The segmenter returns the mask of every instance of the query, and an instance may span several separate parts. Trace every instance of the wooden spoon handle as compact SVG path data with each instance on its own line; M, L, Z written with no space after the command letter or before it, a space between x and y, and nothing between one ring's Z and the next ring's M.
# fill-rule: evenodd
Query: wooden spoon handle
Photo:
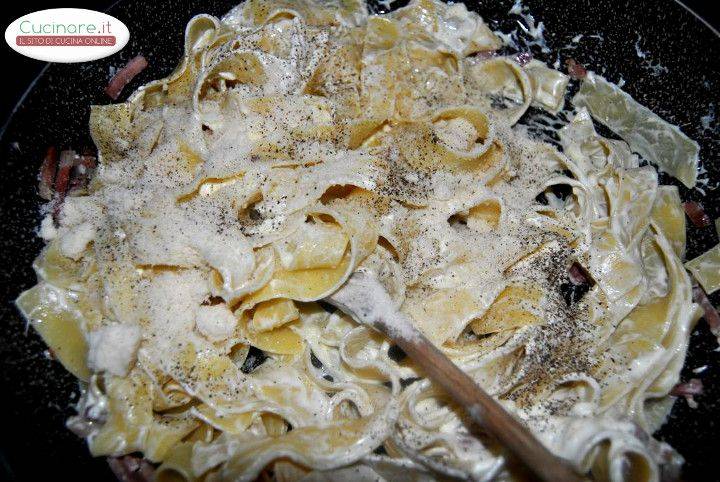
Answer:
M507 411L418 331L415 337L392 337L393 331L379 319L374 326L395 341L425 372L428 377L443 388L457 402L466 408L472 418L478 425L486 430L523 463L540 479L546 482L578 482L584 480L563 460L553 454L519 421Z

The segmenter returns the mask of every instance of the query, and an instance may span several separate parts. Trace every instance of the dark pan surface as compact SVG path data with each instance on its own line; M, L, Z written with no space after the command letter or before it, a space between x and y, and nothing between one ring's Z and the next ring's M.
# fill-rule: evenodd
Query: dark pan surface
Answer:
M63 427L78 392L76 382L56 363L43 357L44 345L34 333L26 333L25 324L11 303L19 292L36 282L30 265L42 245L35 235L40 200L36 195L36 174L46 146L82 148L91 145L87 129L89 104L109 102L102 92L109 78L109 66L119 66L140 52L148 58L151 65L125 90L125 95L141 84L169 73L180 58L184 26L196 13L224 14L235 2L214 0L164 0L150 2L126 1L115 4L109 12L128 25L132 39L125 49L112 57L88 64L50 65L38 79L3 130L0 153L4 170L0 178L0 297L0 390L0 412L3 422L0 432L0 480L44 480L49 473L78 480L104 481L113 479L104 461L90 458L84 443ZM705 194L681 189L683 199L701 200L713 219L720 215L717 185L720 177L718 124L713 118L703 127L703 118L720 108L720 38L691 13L672 0L526 0L525 5L546 26L548 43L555 52L581 33L586 37L573 48L561 50L561 59L574 58L616 82L623 78L628 92L664 118L679 125L685 133L702 143L702 158L712 181ZM700 377L707 388L696 409L689 408L684 400L678 400L667 423L657 435L677 448L687 460L683 476L688 480L718 480L709 470L717 467L717 449L720 430L720 353L703 320L693 336L683 378ZM516 27L517 17L507 17L514 0L483 0L469 3L487 20L502 19L491 26L508 31ZM719 242L712 227L700 230L690 227L688 257L693 257ZM649 55L644 59L638 57L635 44ZM691 370L704 365L710 368L698 375ZM713 300L718 307L720 300L716 295Z

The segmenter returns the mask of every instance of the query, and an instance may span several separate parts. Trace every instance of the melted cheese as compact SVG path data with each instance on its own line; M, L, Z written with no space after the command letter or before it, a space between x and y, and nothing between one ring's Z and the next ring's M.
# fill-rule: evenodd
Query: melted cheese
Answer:
M210 306L200 306L197 310L196 318L195 322L197 330L210 341L222 341L228 339L233 333L236 327L237 321L233 314L224 303Z
M140 343L141 333L139 327L119 324L102 327L89 333L88 338L89 349L88 354L88 367L97 372L106 372L118 376L125 376L135 361L136 353Z

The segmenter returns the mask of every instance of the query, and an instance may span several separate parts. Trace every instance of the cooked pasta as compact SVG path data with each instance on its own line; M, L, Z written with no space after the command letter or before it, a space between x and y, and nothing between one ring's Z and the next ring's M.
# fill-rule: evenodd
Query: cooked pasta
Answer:
M126 103L91 107L90 130L98 150L98 168L84 195L68 196L42 224L46 246L35 263L39 284L22 294L16 303L66 368L82 380L83 396L69 426L85 437L94 456L140 452L157 466L157 480L244 481L263 473L277 480L365 480L508 479L514 475L492 438L470 433L463 414L389 340L322 302L360 268L377 273L395 303L432 342L530 428L545 445L597 480L655 481L679 463L679 455L650 436L668 414L693 325L700 315L682 259L685 251L685 220L677 188L660 185L655 167L641 164L632 144L645 141L655 127L688 148L665 164L652 147L634 148L688 184L695 182L696 145L658 118L638 131L623 124L631 144L598 136L590 115L600 115L611 129L621 122L611 117L638 109L626 93L622 110L603 114L597 91L613 85L591 73L575 100L579 110L559 133L560 147L530 137L518 121L531 105L555 113L563 107L569 77L536 60L521 65L515 57L492 54L504 45L480 17L462 5L420 0L386 15L370 15L361 0L247 0L222 18L198 15L186 27L184 58L172 75L139 88ZM717 252L689 265L694 272L717 259ZM717 289L717 278L697 276L709 290Z

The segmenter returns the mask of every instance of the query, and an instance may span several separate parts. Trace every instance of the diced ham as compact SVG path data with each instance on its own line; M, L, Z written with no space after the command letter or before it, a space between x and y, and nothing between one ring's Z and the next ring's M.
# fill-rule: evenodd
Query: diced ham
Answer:
M108 464L119 482L149 482L154 480L154 474L155 470L153 466L146 460L137 456L131 455L127 455L119 457L107 457Z
M702 205L700 203L692 201L688 201L683 203L683 207L688 217L691 221L695 227L702 228L706 227L711 225L711 219L705 212Z
M475 54L475 58L479 60L487 60L493 58L497 56L497 51L493 50L489 50L487 51L482 51L478 52Z
M685 383L679 383L671 390L670 395L684 397L689 407L694 409L698 407L698 403L694 400L694 396L703 394L703 384L701 380L696 378L694 378Z
M108 84L104 92L113 100L117 100L125 86L131 81L148 66L148 62L142 55L138 55L129 61L124 67L117 71Z
M587 75L587 70L582 64L578 63L575 59L568 58L565 63L568 73L570 77L576 80L584 79Z
M44 199L51 200L53 195L53 186L58 163L58 157L57 150L53 145L47 149L46 154L41 167L39 175L39 189L38 187L39 195Z
M60 152L59 163L56 149L52 146L48 151L39 175L40 181L39 192L44 199L53 200L53 217L56 222L66 195L72 195L86 187L97 165L97 158L89 151L80 156L73 150L65 150Z
M96 156L88 152L86 152L79 156L78 160L76 164L78 166L82 166L87 169L94 169L97 165L97 160Z
M697 378L689 379L687 383L679 383L671 390L670 394L674 396L688 396L701 395L704 389L703 384L701 380Z
M524 66L528 64L533 58L533 56L531 52L522 52L515 55L514 58L515 61L522 66Z
M75 166L77 155L75 151L70 150L66 150L60 152L60 160L54 184L55 191L58 196L62 197L66 194L70 184L70 175L74 166Z
M54 187L54 196L53 219L57 222L66 195L70 186L71 174L76 162L78 156L75 151L69 150L65 150L60 152L59 164L55 178Z
M693 301L701 306L704 312L704 318L710 328L712 333L717 336L720 336L720 315L716 309L711 303L705 292L701 287L697 285L693 287Z
M577 286L585 284L593 285L594 284L589 274L583 266L576 262L574 262L569 269L568 276L572 284Z
M69 192L74 192L85 188L87 185L97 165L97 160L95 156L88 153L77 157L71 175L70 188Z

